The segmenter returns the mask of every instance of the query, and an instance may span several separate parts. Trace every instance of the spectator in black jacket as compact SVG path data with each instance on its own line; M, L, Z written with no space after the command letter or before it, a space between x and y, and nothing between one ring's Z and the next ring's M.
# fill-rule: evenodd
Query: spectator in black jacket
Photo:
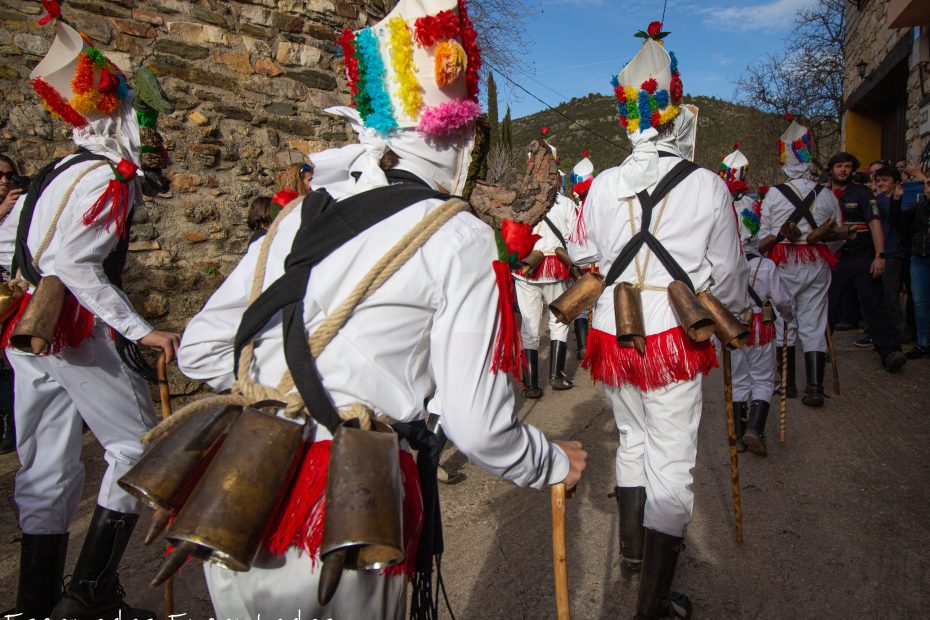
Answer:
M917 359L930 357L930 178L916 166L911 166L908 170L914 180L923 182L924 186L923 200L919 200L913 209L900 213L901 230L906 239L910 239L910 271L911 293L913 299L916 329L916 346L905 354L908 359Z

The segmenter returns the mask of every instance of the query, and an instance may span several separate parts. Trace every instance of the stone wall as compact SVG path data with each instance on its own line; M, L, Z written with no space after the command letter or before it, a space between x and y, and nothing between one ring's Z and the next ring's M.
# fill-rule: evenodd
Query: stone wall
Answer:
M846 98L857 89L881 63L902 38L913 38L912 28L889 28L887 21L888 0L863 0L857 10L855 3L847 3L846 8L847 23L846 34L846 69L844 79L844 91ZM908 105L906 121L907 125L906 138L909 158L916 159L924 146L918 134L918 113L921 100L918 65L913 61L913 53L909 63L909 75L907 87ZM856 64L866 62L866 77L859 77Z
M304 162L304 155L347 141L347 128L321 111L325 106L348 103L339 49L333 42L344 27L357 28L383 16L390 0L151 0L68 0L63 6L65 16L87 34L127 74L142 64L155 71L178 110L159 120L173 162L171 194L150 200L136 213L126 282L128 293L139 310L157 326L179 331L236 264L247 247L246 209L252 197L280 190L277 179L290 163ZM23 162L27 173L70 151L69 130L45 112L27 82L29 72L47 51L53 37L53 27L37 25L42 12L39 0L3 0L0 17L0 150ZM178 391L190 391L194 386L176 385Z

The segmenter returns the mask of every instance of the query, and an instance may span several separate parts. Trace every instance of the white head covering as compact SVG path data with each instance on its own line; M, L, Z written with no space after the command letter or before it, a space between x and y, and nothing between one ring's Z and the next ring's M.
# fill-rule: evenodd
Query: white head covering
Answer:
M585 156L572 168L572 185L585 181L594 177L594 172L595 168L593 163L589 158L586 151Z
M812 137L809 129L801 125L789 115L790 124L780 138L779 144L780 158L782 168L788 179L802 178L810 174L812 167L811 161L813 146Z
M329 150L309 156L315 168L311 186L315 189L324 187L337 199L389 184L384 172L380 167L380 159L389 148L399 157L398 169L413 173L434 188L453 194L459 194L464 188L474 144L474 132L470 128L453 132L445 138L426 139L416 130L393 130L387 138L365 126L358 112L350 107L340 106L326 109L328 113L345 118L358 136L359 144ZM358 173L358 181L352 174Z

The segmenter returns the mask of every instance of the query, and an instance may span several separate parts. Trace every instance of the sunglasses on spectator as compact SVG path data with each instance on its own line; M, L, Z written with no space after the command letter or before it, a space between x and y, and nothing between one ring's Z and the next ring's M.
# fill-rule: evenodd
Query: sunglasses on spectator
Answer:
M0 178L6 178L12 180L15 175L15 173L11 171L4 171L0 170Z

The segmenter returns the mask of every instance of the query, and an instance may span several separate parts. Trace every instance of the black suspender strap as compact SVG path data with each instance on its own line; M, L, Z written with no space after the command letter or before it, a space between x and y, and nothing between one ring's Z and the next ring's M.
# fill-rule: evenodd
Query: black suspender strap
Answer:
M803 200L786 184L781 184L774 187L793 205L795 210L788 219L796 224L803 218L807 221L813 231L818 225L812 215L811 208L816 198L825 186L818 184L805 196Z
M684 159L679 162L662 178L652 195L644 191L637 193L642 212L641 229L633 236L620 253L608 272L605 284L612 285L632 262L643 245L647 245L674 279L684 281L693 292L694 288L690 278L656 237L649 230L651 223L653 209L680 183L699 167L693 163Z
M34 178L28 189L18 224L11 274L15 274L18 270L25 279L35 286L41 279L41 275L33 265L33 256L27 243L36 205L40 196L57 177L73 166L92 161L106 160L103 156L95 154L80 148L71 159L60 165L61 159L55 160L40 170Z
M755 291L750 284L748 287L748 294L752 299L756 306L761 307L765 304L763 301L756 291Z
M285 273L267 288L244 313L234 341L235 368L238 373L238 362L242 348L257 335L278 312L282 313L285 359L299 393L313 419L333 432L341 420L328 396L309 348L304 319L304 299L312 269L337 249L364 231L397 213L421 201L432 198L449 199L446 195L419 184L404 182L371 190L336 203L324 189L308 194L302 205L300 226L285 264Z
M545 216L543 220L555 235L559 241L563 248L567 249L567 244L565 239L562 233L548 217L549 216Z

